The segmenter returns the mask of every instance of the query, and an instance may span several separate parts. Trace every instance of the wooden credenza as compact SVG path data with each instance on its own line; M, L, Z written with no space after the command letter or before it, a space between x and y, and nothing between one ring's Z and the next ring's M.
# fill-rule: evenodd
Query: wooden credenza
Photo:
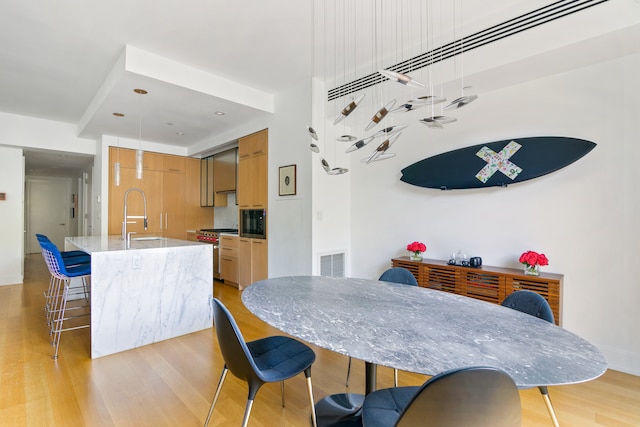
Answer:
M404 268L412 272L418 282L419 286L457 294L494 303L499 304L510 294L519 290L530 290L543 296L550 304L557 325L562 325L562 317L561 304L563 275L551 273L542 273L538 276L524 275L523 270L517 269L484 266L477 268L450 265L443 261L426 259L419 261L413 261L406 257L392 258L392 266Z

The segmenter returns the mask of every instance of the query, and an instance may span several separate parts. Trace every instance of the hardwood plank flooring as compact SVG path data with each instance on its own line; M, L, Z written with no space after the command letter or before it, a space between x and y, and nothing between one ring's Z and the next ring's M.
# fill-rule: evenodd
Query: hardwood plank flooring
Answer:
M90 333L88 329L66 332L62 335L59 358L54 362L43 310L43 291L47 288L49 277L41 255L29 255L25 262L25 284L0 287L0 426L156 426L201 426L207 414L223 364L213 329L192 334L94 360L90 360ZM550 394L562 427L619 426L640 426L640 378L610 370L599 379L582 384L550 388ZM258 393L250 421L251 427L306 426L310 424L304 377L301 375L285 383L286 408L281 408L279 384L267 384ZM316 400L333 393L344 392L347 358L313 346L318 356L313 368L314 391ZM239 426L242 420L247 390L245 384L229 374L210 426ZM250 314L241 303L239 290L216 282L213 292L233 313L246 339L251 340L278 332ZM538 389L522 390L523 426L550 426L551 422ZM354 360L350 392L364 392L364 363ZM400 385L418 385L426 380L424 376L400 372ZM379 368L378 387L391 386L392 369Z

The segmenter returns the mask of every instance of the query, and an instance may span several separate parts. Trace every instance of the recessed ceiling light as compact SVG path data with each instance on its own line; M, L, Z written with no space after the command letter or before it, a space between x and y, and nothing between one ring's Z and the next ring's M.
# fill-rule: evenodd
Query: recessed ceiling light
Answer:
M137 88L138 89L134 89L134 92L140 94L140 95L144 95L148 93L146 90Z
M123 117L126 116L122 113L114 112L113 115L117 117Z
M216 111L214 114L218 116L224 116L226 113L222 111Z

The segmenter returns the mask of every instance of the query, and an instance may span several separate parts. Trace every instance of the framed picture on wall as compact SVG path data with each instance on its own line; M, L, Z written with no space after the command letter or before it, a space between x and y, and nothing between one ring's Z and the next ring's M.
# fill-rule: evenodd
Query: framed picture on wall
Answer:
M279 196L285 196L296 195L296 164L293 165L283 166L279 168Z

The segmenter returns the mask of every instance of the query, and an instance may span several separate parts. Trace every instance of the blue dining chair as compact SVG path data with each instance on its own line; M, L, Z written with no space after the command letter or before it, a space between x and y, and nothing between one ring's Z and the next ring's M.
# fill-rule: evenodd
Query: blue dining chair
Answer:
M539 294L528 290L521 290L513 293L506 297L500 305L510 308L536 317L551 323L555 323L554 316L551 307L545 298ZM539 388L550 416L555 427L559 427L559 423L549 396L548 390L546 386L540 386Z
M377 280L388 282L403 284L413 286L419 286L416 277L408 270L401 267L395 267L387 269ZM352 362L352 358L349 356L346 380L346 387L350 386L349 385L350 374ZM398 373L397 369L394 369L394 387L398 387Z
M225 363L204 427L208 426L226 376L229 371L238 378L247 382L249 389L242 426L246 427L248 422L253 402L258 391L263 384L273 382L281 382L282 405L284 408L284 380L291 378L302 372L305 374L311 408L311 415L313 426L317 426L311 376L311 366L315 360L315 354L310 347L292 338L283 336L273 336L249 342L245 341L232 315L224 305L218 299L214 299L213 311L214 315L214 324L221 352Z
M485 427L521 427L521 404L518 390L512 378L503 371L492 367L467 367L452 370L436 375L421 386L382 389L369 394L365 398L362 409L362 427L458 427L462 426Z

